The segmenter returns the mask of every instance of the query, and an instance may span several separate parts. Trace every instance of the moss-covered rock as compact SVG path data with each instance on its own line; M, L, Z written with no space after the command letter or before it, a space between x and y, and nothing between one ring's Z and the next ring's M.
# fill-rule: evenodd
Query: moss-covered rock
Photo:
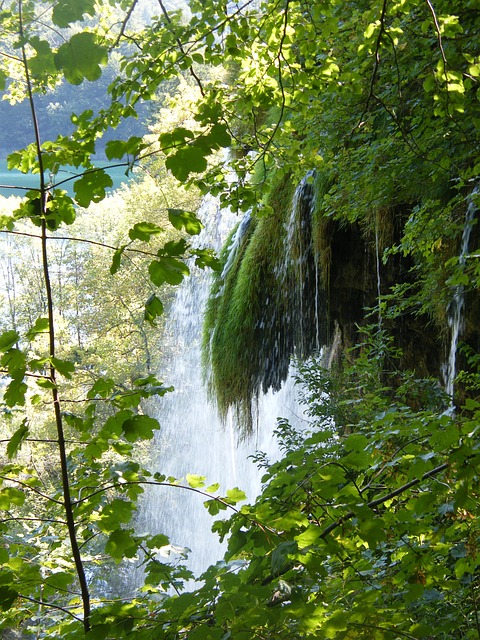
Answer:
M289 179L280 180L268 197L266 204L270 214L259 218L246 218L230 236L222 253L224 268L213 286L207 308L204 333L204 365L210 391L223 417L233 407L239 422L247 431L252 428L256 400L262 391L278 390L287 376L292 357L302 360L335 341L337 357L358 343L360 327L374 320L389 333L399 354L395 366L423 377L434 376L441 378L449 337L447 309L452 287L446 287L449 261L458 254L465 214L465 198L458 198L460 211L443 209L444 219L452 220L451 228L446 229L441 243L431 243L425 251L421 246L409 249L408 242L415 243L413 225L435 224L428 217L428 203L380 203L378 207L350 218L333 214L329 209L330 176L311 173L296 188ZM475 346L479 339L478 324L467 314L465 336Z

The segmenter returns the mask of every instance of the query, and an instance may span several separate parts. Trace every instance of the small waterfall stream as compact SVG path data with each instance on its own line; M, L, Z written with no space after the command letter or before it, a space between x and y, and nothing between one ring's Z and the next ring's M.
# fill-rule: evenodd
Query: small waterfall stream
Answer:
M463 330L465 299L465 289L464 284L459 284L455 286L451 302L448 311L448 324L451 331L451 337L449 354L444 369L445 390L448 395L453 401L454 387L454 383L456 375L457 357L457 352L460 336ZM477 210L477 206L473 197L478 194L480 189L478 186L473 189L466 212L458 263L462 269L465 265L469 250L470 238L472 230L474 217Z
M168 385L173 385L175 390L160 401L156 410L161 429L157 434L149 466L153 471L178 478L185 477L186 473L206 476L207 485L220 482L220 494L231 488L240 487L252 501L261 489L261 473L248 456L257 451L264 451L270 460L278 459L280 453L272 433L278 417L284 417L294 422L302 414L292 376L278 393L270 392L259 397L257 431L248 439L239 443L237 428L230 416L225 425L219 420L215 407L210 403L202 383L201 354L202 320L211 280L208 273L197 272L192 268L192 273L178 289L167 327L167 336L162 338L171 354L161 376ZM222 551L218 538L211 531L213 520L203 505L202 496L178 488L160 487L148 490L137 524L139 530L168 535L172 545L190 549L188 565L196 577L210 565L221 559ZM206 226L198 240L200 246L213 246L218 250L232 225L232 214L221 215L217 203L212 200L203 205L199 215Z

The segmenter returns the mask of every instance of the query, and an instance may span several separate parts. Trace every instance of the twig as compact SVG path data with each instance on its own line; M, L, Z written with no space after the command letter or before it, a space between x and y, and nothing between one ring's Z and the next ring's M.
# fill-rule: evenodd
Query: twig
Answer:
M61 611L72 617L77 621L82 622L82 619L78 616L74 614L66 608L60 606L55 604L43 601L20 594L18 594L18 597L24 600L43 606Z
M125 35L125 31L126 27L137 4L138 0L133 0L133 1L125 16L124 20L122 21L119 33L114 43L110 48L111 50L117 47L119 43L121 38Z
M449 467L449 463L444 463L423 474L421 478L414 479L383 496L367 503L366 506L372 509L401 494L425 480L436 475ZM354 517L355 515L354 511L350 511L330 525L320 534L319 538L325 539L329 533L330 533L347 521Z
M196 82L199 88L202 97L205 97L205 92L202 83L200 79L196 73L192 65L189 66L189 72ZM158 0L158 3L162 11L169 26L173 26L172 21L162 1L163 0ZM182 54L187 57L185 50L181 41L178 37L175 37L177 43Z
M352 130L350 134L350 138L352 137L354 132L362 125L363 119L369 108L370 101L374 95L374 89L380 62L380 54L379 56L381 41L382 37L385 31L385 20L387 5L387 0L383 0L380 21L380 26L375 46L374 61L374 66L370 81L370 87L367 99L358 122Z
M56 504L61 505L63 504L63 502L47 495L27 483L8 476L0 475L0 479L17 484L35 493L45 499Z

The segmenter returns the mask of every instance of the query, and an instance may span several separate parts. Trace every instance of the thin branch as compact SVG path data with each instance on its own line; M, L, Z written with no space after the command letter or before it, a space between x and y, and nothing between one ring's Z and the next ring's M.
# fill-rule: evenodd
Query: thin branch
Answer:
M43 443L58 444L58 440L54 439L27 438L21 442L32 442ZM70 440L65 440L66 443L71 444L86 444L82 441ZM10 442L10 439L2 439L1 438L0 443L6 443Z
M140 547L148 559L159 566L161 566L161 564L151 552L145 546L140 544ZM179 596L180 595L180 591L170 576L165 572L164 574L167 581ZM143 563L144 565L146 561Z
M445 173L449 173L451 170L444 167L440 163L429 158L419 145L413 135L410 136L411 140L409 138L404 128L400 123L398 118L392 110L377 94L373 94L373 96L393 121L397 127L401 135L404 142L408 148L413 154L416 157L436 167Z
M372 509L401 494L413 487L445 470L449 467L449 463L444 463L425 473L420 477L409 482L381 497L367 503L366 506ZM355 516L354 511L349 511L343 516L339 518L333 523L324 529L319 538L325 539L330 533Z
M23 374L23 377L39 379L43 379L48 378L48 376L26 372L26 373ZM5 369L0 369L0 374L9 376L11 372ZM40 332L43 333L47 333L45 332Z
M351 132L349 137L352 137L354 132L362 125L364 117L368 110L370 102L374 94L374 89L380 63L380 50L381 40L385 30L385 21L387 6L387 0L383 0L380 21L380 26L375 46L374 59L374 66L371 77L369 91L365 104L358 122Z
M120 247L116 247L108 244L83 238L75 237L51 235L47 237L48 241L54 240L59 241L68 241L94 245L109 250L116 251L120 249ZM42 238L42 236L25 232L12 231L4 229L0 229L0 233L40 239ZM124 252L137 253L151 257L158 258L158 254L153 252L146 251L141 249L127 247L125 247Z
M49 325L48 331L49 337L49 354L52 362L55 356L55 349L56 341L55 334L53 297L49 269L47 246L47 229L46 222L48 190L45 183L43 157L39 128L25 46L25 41L23 23L23 11L22 0L18 0L19 22L19 33L22 44L22 56L28 96L34 129L35 143L39 168L41 213L43 217L41 229L42 257L44 282L47 299L47 305ZM54 384L52 391L55 419L57 430L63 493L63 502L71 546L82 595L83 611L83 625L86 633L90 630L90 596L82 558L78 546L75 524L72 508L69 481L69 475L61 409L57 386L55 385L56 373L54 365L50 363L50 378Z
M19 521L38 522L66 525L66 521L56 519L48 518L21 517L16 517L12 516L12 517L0 519L0 523L5 523L10 521L21 522Z
M359 628L363 628L379 630L393 635L403 637L409 640L415 640L415 636L399 630L395 628L391 628L364 623L349 623L354 627Z
M121 39L125 34L126 27L137 4L138 0L133 0L132 4L128 10L124 19L121 24L120 31L114 43L110 48L111 50L117 47Z
M43 160L39 127L35 105L33 97L33 92L26 51L25 44L23 21L23 9L22 0L19 0L18 4L19 22L19 34L21 42L22 61L25 73L28 99L34 130L35 143L36 147L39 166L40 192L41 196L41 211L45 216L46 210L46 195Z
M220 497L210 494L197 488L178 484L173 484L166 482L152 481L143 481L133 481L118 483L107 485L93 492L87 496L71 503L75 507L88 500L97 494L105 492L111 489L121 489L127 486L132 485L141 486L146 485L159 486L182 489L198 494L211 500L214 500L218 502L236 513L240 513L239 509L230 504L225 500ZM253 519L249 518L251 522L257 525L262 531L267 532L267 531L275 535L280 536L280 534L269 526L259 523Z
M192 65L189 66L189 72L196 82L199 88L202 97L205 97L205 92L202 83L200 79L196 73ZM163 0L158 0L158 3L163 13L168 24L172 27L172 21L162 1ZM186 57L188 57L184 49L183 45L181 41L178 37L175 37L177 43L182 54Z
M170 487L182 489L196 493L205 497L216 501L222 504L236 513L240 511L221 498L200 490L200 489L184 485L176 484L172 484L167 482L145 481L130 481L128 482L116 483L105 486L104 487L93 492L87 496L76 501L71 502L73 506L77 506L82 503L87 501L97 494L102 493L111 489L120 489L132 485L146 485Z
M448 64L443 45L440 26L433 6L430 1L431 0L426 0L426 2L432 15L434 22L437 35L437 38L443 62L444 70L445 80L447 80L447 70Z
M20 58L7 53L3 51L1 52L0 53L0 57L3 57L12 60L16 62L22 62L22 58Z
M76 620L82 622L81 618L77 616L66 608L55 604L43 601L20 594L17 596L22 599L33 603L42 606L49 608L58 610L63 612L72 617Z
M63 504L63 502L45 494L40 491L27 483L8 476L0 475L0 479L14 483L23 487L35 493L45 499L56 504L61 505Z

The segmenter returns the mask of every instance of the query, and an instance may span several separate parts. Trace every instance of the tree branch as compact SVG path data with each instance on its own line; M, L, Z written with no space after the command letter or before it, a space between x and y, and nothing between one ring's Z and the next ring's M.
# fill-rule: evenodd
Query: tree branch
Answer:
M124 19L121 24L119 33L114 43L110 48L111 50L117 47L119 43L121 38L125 35L125 30L133 12L137 4L138 0L133 0L133 1L126 14Z
M194 79L198 86L202 97L205 97L205 92L202 83L200 79L196 73L192 65L189 68L189 72ZM172 21L162 1L163 0L158 0L158 3L167 22L172 27ZM188 57L185 51L181 40L177 37L175 37L176 41L181 52L183 56Z
M82 619L74 614L66 608L60 606L55 604L43 601L20 594L18 594L18 597L24 600L43 606L61 611L72 617L77 621L82 622Z
M54 307L49 268L47 246L47 229L46 222L48 190L45 183L43 157L38 121L33 96L33 92L25 46L25 39L23 25L22 0L18 0L19 22L19 33L22 44L22 57L27 87L27 93L33 122L35 142L39 167L40 193L41 213L42 217L41 234L43 272L47 303L49 326L48 330L49 338L49 354L52 361L55 356L55 343ZM63 494L63 501L71 546L82 595L83 611L84 616L83 621L85 632L90 631L90 596L83 564L78 545L71 501L68 466L62 416L58 392L55 382L56 378L56 371L54 365L50 363L50 377L54 385L52 392L55 420L57 429Z
M64 503L60 500L58 500L47 495L27 483L8 476L0 475L0 479L17 484L35 493L45 499L56 504L61 505Z
M370 82L369 92L363 109L357 124L352 130L349 137L352 137L355 130L359 128L362 124L369 107L370 102L374 94L374 89L380 63L380 54L379 56L381 41L382 37L385 31L385 19L387 7L387 0L383 0L380 21L380 26L375 46L374 59L374 66L371 77Z
M421 478L418 478L408 482L383 496L367 503L366 506L372 509L401 494L413 487L445 470L449 467L449 463L444 463L423 474ZM339 518L333 523L324 529L319 537L325 539L330 533L355 516L354 511L349 511L343 516Z

